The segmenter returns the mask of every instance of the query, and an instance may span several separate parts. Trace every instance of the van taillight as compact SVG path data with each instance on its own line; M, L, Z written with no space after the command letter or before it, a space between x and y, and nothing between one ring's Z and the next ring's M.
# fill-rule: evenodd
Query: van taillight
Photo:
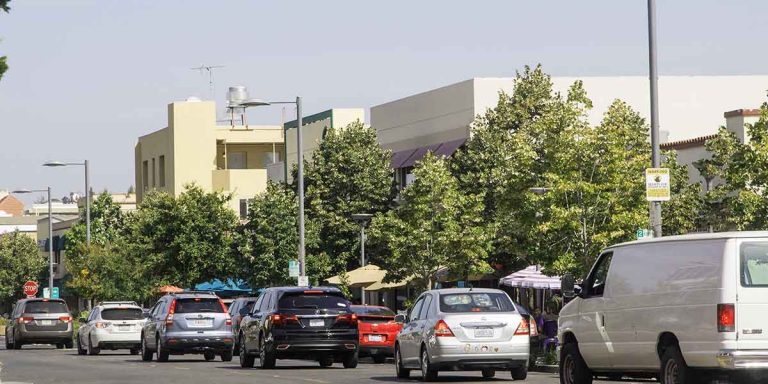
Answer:
M734 304L718 304L717 308L717 312L718 332L735 332L735 308Z
M63 316L59 317L59 320L63 322L68 323L72 321L72 317L70 316Z
M526 336L530 335L530 329L528 320L524 317L522 317L519 325L516 331L515 330L515 335L526 335Z
M171 303L168 314L166 318L165 323L166 327L168 327L173 325L173 319L175 311L176 301L175 297Z
M434 333L436 337L453 337L454 335L452 331L445 321L443 320L439 320L435 326L434 329Z
M34 319L33 317L21 317L17 319L17 323L20 324L27 324L35 320Z

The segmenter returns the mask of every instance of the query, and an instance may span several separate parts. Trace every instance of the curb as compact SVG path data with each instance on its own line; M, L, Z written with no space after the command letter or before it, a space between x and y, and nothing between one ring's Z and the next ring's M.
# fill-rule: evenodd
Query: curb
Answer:
M530 370L534 372L553 373L559 373L559 366L557 365L537 365L534 369Z

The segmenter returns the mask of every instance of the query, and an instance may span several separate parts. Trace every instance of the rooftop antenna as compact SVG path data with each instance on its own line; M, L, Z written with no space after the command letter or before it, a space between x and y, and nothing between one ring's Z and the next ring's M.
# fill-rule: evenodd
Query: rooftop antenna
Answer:
M198 70L202 76L204 70L208 72L209 80L209 88L211 100L215 100L215 93L214 74L214 70L224 68L224 66L218 65L208 65L202 64L198 67L190 68L192 70Z

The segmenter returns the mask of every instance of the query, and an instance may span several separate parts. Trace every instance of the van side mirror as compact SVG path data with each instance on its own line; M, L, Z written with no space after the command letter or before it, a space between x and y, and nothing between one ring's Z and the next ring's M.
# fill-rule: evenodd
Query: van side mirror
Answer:
M568 300L572 299L576 296L575 287L575 280L572 274L566 272L561 279L561 290L564 298L568 299Z
M400 324L404 324L406 321L406 316L402 314L399 314L395 316L395 322Z

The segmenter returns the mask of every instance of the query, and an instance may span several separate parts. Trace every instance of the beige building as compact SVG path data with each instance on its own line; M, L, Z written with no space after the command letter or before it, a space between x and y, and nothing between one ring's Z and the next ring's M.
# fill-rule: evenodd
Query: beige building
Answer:
M39 217L33 216L0 216L0 237L7 233L18 231L31 237L32 239L37 240L37 224Z
M64 253L65 241L65 235L79 220L78 215L52 215L53 227L53 242L52 242L54 257L54 280L61 280L66 274L66 269L64 265L65 251ZM49 226L48 215L37 218L37 238L38 248L41 256L48 260L49 256L49 246L52 244L49 241ZM61 286L57 282L56 286Z
M372 126L377 129L380 145L393 151L392 164L401 185L407 184L412 166L429 151L449 156L471 136L470 127L476 116L497 105L499 92L513 93L514 78L474 78L372 107L370 117ZM759 105L765 100L765 91L768 87L768 76L660 76L659 81L659 94L660 126L662 142L686 140L715 133L722 122L722 111L739 109L744 106ZM593 102L593 108L587 116L590 123L597 125L615 98L623 100L645 117L649 116L649 86L647 76L610 77L552 78L554 89L564 93L575 80L582 80L588 95Z
M168 126L164 128L140 137L135 147L135 169L136 197L139 204L148 191L154 189L164 191L176 196L182 192L186 184L195 183L205 190L230 192L234 195L229 207L244 216L247 200L266 189L268 167L281 160L283 149L282 130L280 126L216 125L216 104L211 101L188 100L184 102L175 102L168 105Z
M365 111L361 108L340 108L327 110L319 113L303 117L302 120L302 138L303 156L305 160L311 161L312 154L318 147L328 129L332 128L337 129L343 128L356 121L365 122ZM293 120L284 124L286 135L286 149L287 169L283 161L269 166L269 179L275 181L283 181L287 177L290 183L292 170L298 161L296 134L297 121Z

